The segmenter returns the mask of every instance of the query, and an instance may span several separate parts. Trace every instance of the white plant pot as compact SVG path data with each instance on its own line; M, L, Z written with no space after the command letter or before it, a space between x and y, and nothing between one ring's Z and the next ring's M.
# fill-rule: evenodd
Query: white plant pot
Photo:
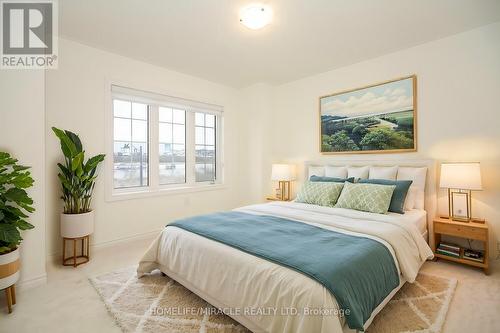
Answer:
M20 260L19 247L13 251L6 254L0 255L0 290L4 289L11 286L15 284L19 279L20 271L19 273L20 264Z
M77 238L86 236L92 234L94 230L94 213L92 210L91 212L80 214L66 214L62 213L60 223L61 221L61 236L65 238Z

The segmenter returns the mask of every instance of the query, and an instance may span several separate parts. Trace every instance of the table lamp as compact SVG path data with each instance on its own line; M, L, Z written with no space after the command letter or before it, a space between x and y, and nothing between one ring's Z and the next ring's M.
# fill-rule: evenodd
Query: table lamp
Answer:
M472 208L471 191L476 190L482 190L480 165L477 161L473 163L441 163L440 187L448 189L449 218L457 221L468 222L472 220ZM466 208L466 213L455 212L454 205L454 200L459 199L460 197L465 204Z
M290 185L291 181L296 180L296 170L295 165L283 164L272 164L272 174L271 179L274 181L278 181L279 185L279 190L278 188L279 194L278 199L285 201L289 201L291 198L291 190Z

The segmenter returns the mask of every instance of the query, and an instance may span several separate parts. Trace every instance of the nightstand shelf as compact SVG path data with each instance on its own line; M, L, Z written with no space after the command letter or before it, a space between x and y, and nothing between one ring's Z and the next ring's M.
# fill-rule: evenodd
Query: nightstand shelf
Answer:
M488 225L484 223L467 222L461 222L440 218L436 218L434 221L434 241L432 249L436 258L447 260L475 267L482 268L487 275L489 268L488 248L489 244ZM467 239L482 241L484 244L484 262L477 262L463 258L464 249L462 248L460 252L460 258L453 257L438 253L435 252L441 241L441 235L447 235Z
M463 258L463 254L462 253L462 258L457 258L437 253L434 253L435 257L455 262L472 266L485 269L488 266L484 263L478 262L466 259ZM463 251L464 250L460 251L463 252Z

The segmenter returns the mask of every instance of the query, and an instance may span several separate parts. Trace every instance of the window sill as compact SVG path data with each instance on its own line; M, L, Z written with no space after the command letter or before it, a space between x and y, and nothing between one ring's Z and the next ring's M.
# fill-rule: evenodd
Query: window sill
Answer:
M106 200L108 202L139 199L143 198L183 194L201 192L219 190L224 190L228 188L225 184L204 184L202 185L190 186L171 188L165 188L154 190L149 189L129 191L118 192L114 192L107 195Z

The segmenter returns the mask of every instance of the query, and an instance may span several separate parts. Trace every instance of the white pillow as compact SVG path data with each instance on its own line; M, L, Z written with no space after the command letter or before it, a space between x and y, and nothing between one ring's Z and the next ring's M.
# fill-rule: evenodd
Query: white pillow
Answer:
M356 180L359 179L364 179L368 178L370 166L356 167L351 166L347 168L348 174L347 176L350 178L350 177L354 177Z
M340 167L330 166L326 166L325 169L325 176L328 177L333 177L340 178L344 179L347 178L347 173L348 175L347 168L345 167Z
M419 168L411 167L399 167L397 176L397 180L413 180L412 184L410 188L414 188L415 194L415 202L413 208L420 209L424 209L424 202L426 178L427 168L425 167L417 167Z
M404 210L407 211L411 210L413 209L415 205L415 201L418 190L415 188L413 188L410 186L409 190L408 190L404 205Z
M322 166L309 166L308 171L308 180L309 180L311 176L316 175L314 176L324 177L325 175L325 168Z
M394 166L390 167L370 167L369 174L369 178L372 179L381 179L392 180L396 180L397 172L398 172L398 168L397 166Z

